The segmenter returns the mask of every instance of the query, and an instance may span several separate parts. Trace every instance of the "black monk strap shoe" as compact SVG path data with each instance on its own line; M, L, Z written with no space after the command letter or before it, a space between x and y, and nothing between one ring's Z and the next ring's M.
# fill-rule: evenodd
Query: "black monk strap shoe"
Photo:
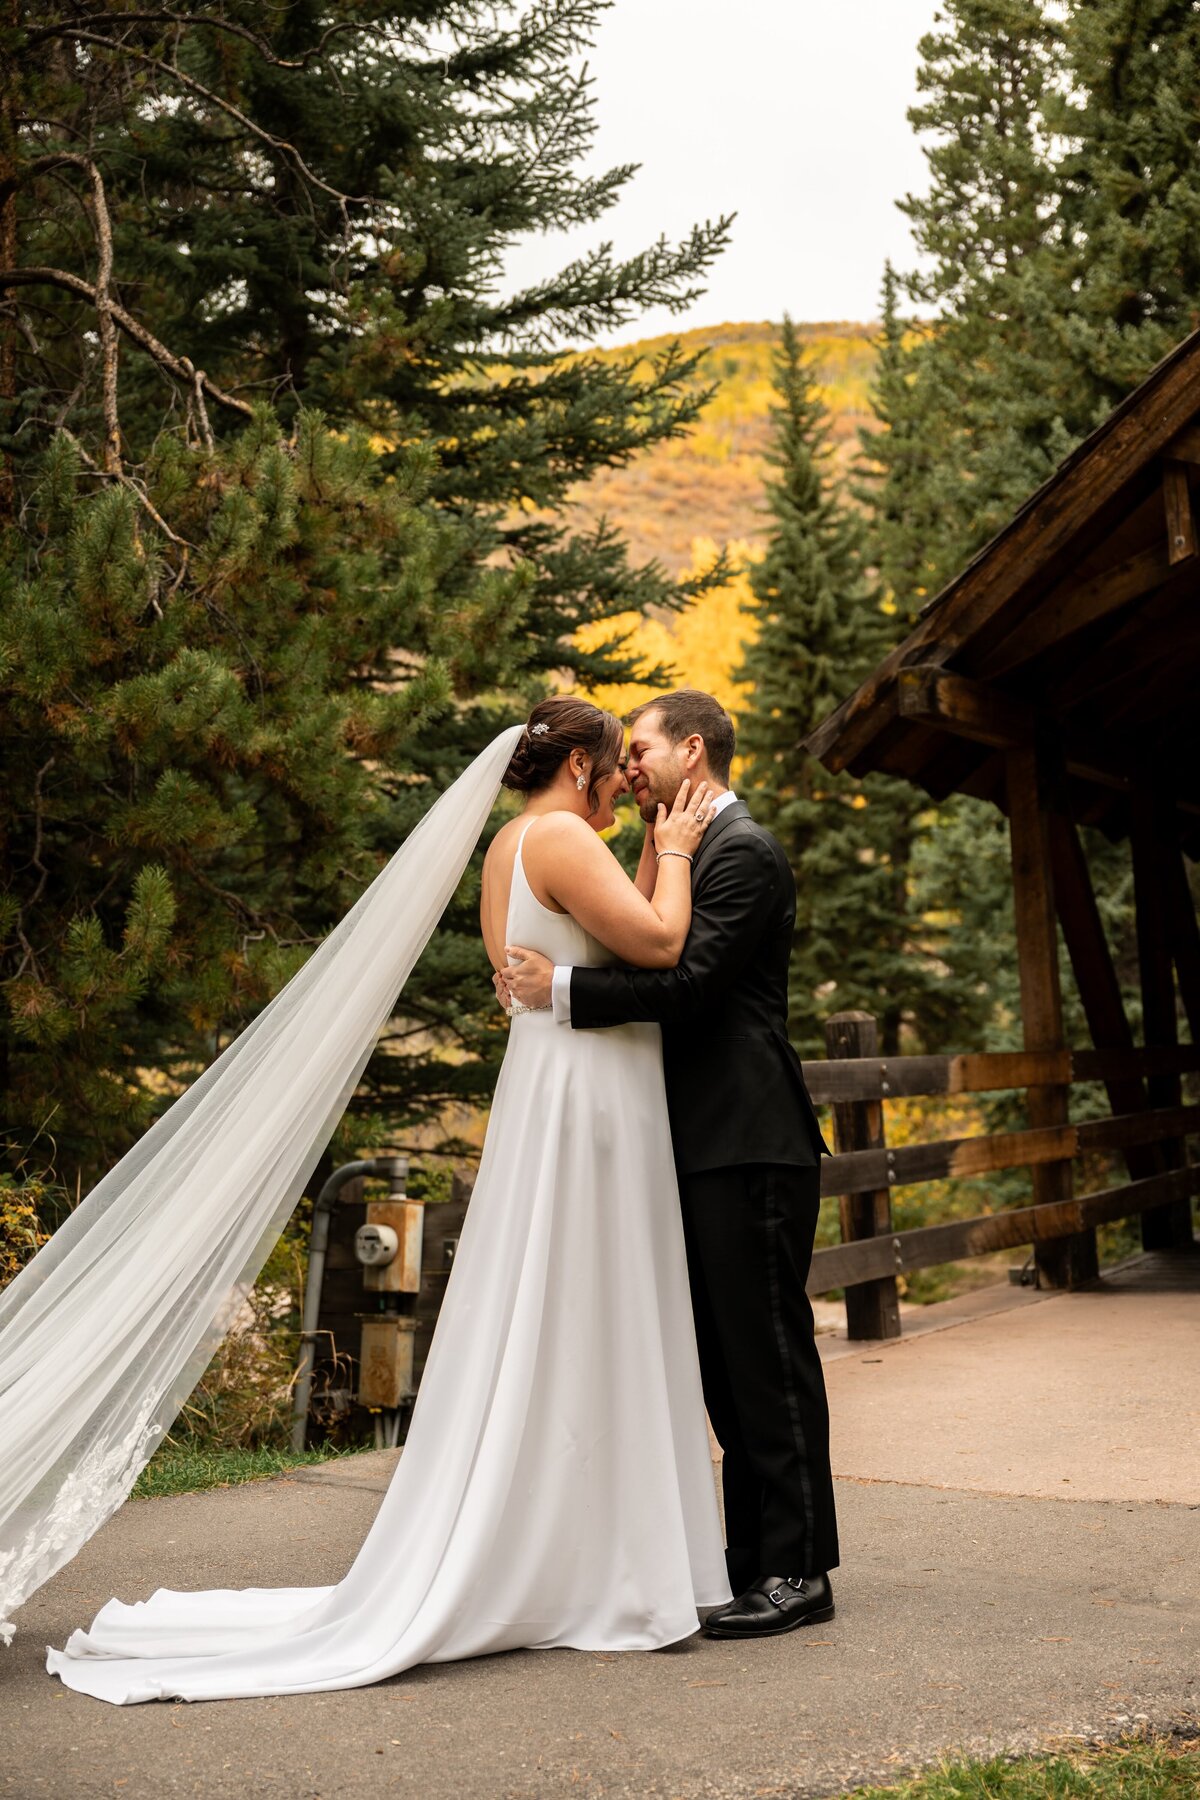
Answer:
M835 1616L831 1586L827 1575L819 1574L807 1578L763 1576L752 1583L747 1590L727 1605L709 1614L702 1627L706 1635L723 1638L755 1638L781 1634L811 1623L826 1621Z

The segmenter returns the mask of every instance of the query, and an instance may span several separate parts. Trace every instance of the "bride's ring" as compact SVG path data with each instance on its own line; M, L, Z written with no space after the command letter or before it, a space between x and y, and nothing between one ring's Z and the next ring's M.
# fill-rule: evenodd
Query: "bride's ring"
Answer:
M697 822L701 822L705 818L706 814L704 809L698 808L694 815Z

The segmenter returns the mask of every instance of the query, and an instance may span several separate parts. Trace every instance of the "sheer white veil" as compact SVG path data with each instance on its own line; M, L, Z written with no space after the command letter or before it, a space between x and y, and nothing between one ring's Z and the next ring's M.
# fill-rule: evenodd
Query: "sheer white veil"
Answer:
M70 1558L121 1503L213 1354L298 1199L354 1089L408 974L438 923L483 829L522 728L514 726L499 735L446 791L306 965L94 1189L0 1297L0 1640L11 1642L10 1613Z

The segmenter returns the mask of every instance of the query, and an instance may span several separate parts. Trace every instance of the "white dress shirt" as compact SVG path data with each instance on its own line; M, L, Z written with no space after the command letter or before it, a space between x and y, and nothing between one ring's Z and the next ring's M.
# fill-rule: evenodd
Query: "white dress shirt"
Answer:
M567 1025L571 1024L571 1011L570 988L572 972L572 965L555 965L552 978L552 1008L555 1021ZM711 812L714 817L727 806L735 802L737 797L733 791L725 791L711 803Z

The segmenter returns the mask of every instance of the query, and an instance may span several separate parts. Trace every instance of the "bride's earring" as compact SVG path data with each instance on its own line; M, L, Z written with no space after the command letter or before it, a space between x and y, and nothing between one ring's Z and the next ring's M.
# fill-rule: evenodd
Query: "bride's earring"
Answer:
M577 779L577 789L581 791L585 788L586 782L584 774L580 774Z

